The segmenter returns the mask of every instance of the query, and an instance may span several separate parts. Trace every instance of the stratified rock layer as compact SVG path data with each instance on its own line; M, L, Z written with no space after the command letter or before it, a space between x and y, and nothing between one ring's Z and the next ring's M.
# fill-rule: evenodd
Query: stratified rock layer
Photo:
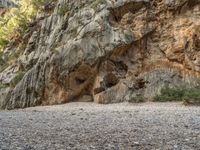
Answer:
M70 0L67 1L61 0L56 3L54 9L43 14L39 14L33 27L31 27L29 35L31 36L24 52L15 64L7 68L0 73L0 79L3 84L9 84L19 71L23 68L26 72L22 80L13 88L6 88L1 90L1 108L13 109L41 105L59 104L74 101L93 101L99 103L113 103L127 101L138 96L142 96L147 100L151 100L164 86L186 86L191 87L199 84L200 70L200 38L200 4L198 0L162 0L158 1L154 0L95 0L82 0L74 3ZM67 4L69 11L62 15L60 9Z

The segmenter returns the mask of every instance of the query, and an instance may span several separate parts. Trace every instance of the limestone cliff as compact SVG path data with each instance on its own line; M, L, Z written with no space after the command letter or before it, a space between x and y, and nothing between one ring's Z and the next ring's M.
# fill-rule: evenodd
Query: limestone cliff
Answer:
M10 0L0 0L0 9L6 7L7 8L8 7L12 7L17 5L12 1Z
M198 85L200 80L200 27L200 0L77 0L75 4L73 0L59 0L48 5L44 12L39 14L31 25L29 32L24 40L26 44L25 50L15 62L1 71L0 76L1 83L5 85L12 85L11 81L20 75L22 78L15 86L7 86L1 89L0 104L1 108L13 109L41 105L59 104L74 101L93 101L99 103L112 103L126 101L138 96L143 96L147 101L152 99L165 85L174 86L186 86L190 87ZM4 51L5 55L11 55L15 50L12 46L8 46Z

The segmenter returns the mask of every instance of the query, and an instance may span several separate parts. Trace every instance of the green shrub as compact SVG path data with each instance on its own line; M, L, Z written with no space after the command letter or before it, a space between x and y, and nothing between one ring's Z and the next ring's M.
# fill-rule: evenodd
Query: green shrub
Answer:
M10 42L2 37L0 39L0 50L2 46L2 48L5 46Z
M21 81L25 74L25 72L20 72L22 71L18 72L18 74L11 80L10 85L12 87L14 87Z
M156 100L154 101L161 101L159 102L170 101L178 101L182 100L184 93L184 89L180 88L172 88L166 87L162 89L161 90L161 94L156 96L154 99Z
M95 0L92 4L92 8L96 10L98 7L99 6L106 3L106 0Z
M1 50L0 53L0 72L7 68L9 65L5 60L4 57L3 59L4 54Z
M62 4L58 11L58 13L60 16L64 16L68 11L69 13L69 7L66 2L65 4L64 2L63 6Z
M186 88L180 87L172 88L166 87L161 90L161 94L156 96L155 96L154 100L157 101L163 102L168 101L184 101L182 100L191 101L199 101L200 103L200 86L196 86L198 87L190 88Z
M145 97L140 94L137 95L132 97L131 97L129 101L127 102L132 103L141 103L146 101L146 99L144 98Z
M194 88L191 88L185 91L184 95L183 100L192 101L199 101L200 103L200 86L198 86Z
M3 89L9 87L9 85L8 84L4 84L0 83L0 89Z
M42 6L44 6L48 4L48 3L52 1L49 0L31 0L31 2L35 9L40 10L42 9Z

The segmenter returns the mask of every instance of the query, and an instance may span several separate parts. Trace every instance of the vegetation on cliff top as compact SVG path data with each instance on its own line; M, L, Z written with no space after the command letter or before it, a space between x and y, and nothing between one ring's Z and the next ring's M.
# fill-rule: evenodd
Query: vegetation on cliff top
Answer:
M49 3L49 0L23 0L18 3L18 6L14 8L9 8L4 14L0 16L0 51L2 51L5 46L6 45L13 39L23 37L23 36L26 32L28 29L28 22L30 22L33 17L36 16L37 12L41 10L45 4Z

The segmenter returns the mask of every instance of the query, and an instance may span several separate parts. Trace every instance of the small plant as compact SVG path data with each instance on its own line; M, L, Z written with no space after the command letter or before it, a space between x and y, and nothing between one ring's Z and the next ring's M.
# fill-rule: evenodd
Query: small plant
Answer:
M9 42L9 41L1 37L0 40L0 50L4 48Z
M137 95L131 98L128 102L131 103L140 103L145 102L145 97L140 94Z
M20 43L18 47L18 51L21 53L24 52L25 48L26 48L26 44L22 43Z
M4 54L1 50L0 53L0 72L7 68L9 65L4 58Z
M8 87L10 86L7 84L0 83L0 90L3 89L7 88Z
M194 88L191 88L185 91L184 95L183 100L187 101L200 102L200 86L198 86Z
M34 9L39 10L44 6L48 4L50 0L31 0L31 2L34 7Z
M67 4L65 3L62 5L61 6L58 11L58 13L60 16L64 16L68 11L69 13L69 8Z
M2 58L4 54L3 51L0 51L0 58Z
M165 88L161 89L161 91L160 95L158 95L154 98L156 102L157 101L163 102L168 101L181 101L184 95L184 93L185 89L181 88L177 88L163 87Z
M106 3L106 0L95 0L92 4L91 8L92 7L95 11L98 7L99 6Z
M22 71L18 72L18 74L12 79L10 83L11 87L14 87L21 81L25 74L25 72L20 72Z
M180 87L172 88L166 87L161 90L161 94L156 96L155 96L154 100L157 101L161 102L170 101L193 101L200 102L200 86L196 86L198 87L188 88L184 88Z

